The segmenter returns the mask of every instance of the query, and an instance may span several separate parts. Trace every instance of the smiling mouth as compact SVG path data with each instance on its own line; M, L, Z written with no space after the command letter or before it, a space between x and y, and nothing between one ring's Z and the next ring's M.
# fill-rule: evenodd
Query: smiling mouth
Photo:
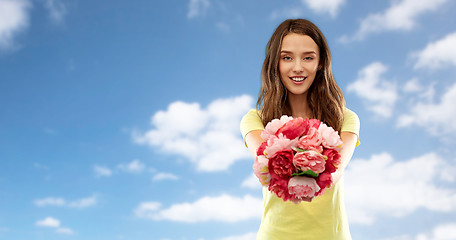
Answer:
M290 79L296 82L300 82L304 81L307 77L303 77L299 76L301 77L290 77Z

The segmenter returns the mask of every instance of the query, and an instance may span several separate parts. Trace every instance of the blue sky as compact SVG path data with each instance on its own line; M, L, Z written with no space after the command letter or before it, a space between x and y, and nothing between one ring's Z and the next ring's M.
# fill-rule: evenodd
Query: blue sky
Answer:
M348 0L292 1L250 0L118 1L38 0L0 0L0 239L17 240L27 239L136 240L253 240L261 218L261 189L252 175L252 158L244 146L239 130L239 118L255 105L260 83L260 72L266 43L277 25L286 18L306 18L316 23L326 36L333 54L333 68L336 80L344 92L348 107L359 115L361 122L360 144L345 174L346 204L353 238L380 240L431 240L456 239L456 155L453 150L456 145L456 80L456 2L449 0L352 1Z

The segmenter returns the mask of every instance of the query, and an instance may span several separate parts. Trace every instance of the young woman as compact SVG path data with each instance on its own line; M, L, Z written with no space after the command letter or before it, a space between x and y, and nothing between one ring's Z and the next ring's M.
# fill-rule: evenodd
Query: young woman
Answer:
M263 141L260 134L266 124L273 119L279 118L283 115L306 118L316 118L337 130L344 144L341 154L341 164L333 176L334 185L321 196L296 204L289 201L285 202L263 187L264 211L260 228L257 236L257 240L295 240L299 239L322 240L346 240L351 238L343 200L343 177L344 170L351 158L355 148L358 144L359 120L356 114L345 107L345 101L341 90L336 83L332 73L331 60L331 54L325 38L319 28L309 21L302 19L291 19L285 21L278 26L267 45L265 58L262 70L262 84L257 104L257 110L251 110L243 118L241 122L241 131L244 137L246 145L256 158L256 150Z

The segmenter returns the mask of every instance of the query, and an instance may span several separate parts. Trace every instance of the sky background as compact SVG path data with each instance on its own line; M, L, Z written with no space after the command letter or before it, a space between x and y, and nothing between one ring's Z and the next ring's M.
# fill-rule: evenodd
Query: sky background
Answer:
M0 239L13 240L35 239L132 240L253 240L261 220L262 200L260 185L252 174L253 159L245 147L239 129L239 120L249 109L254 108L260 84L260 72L267 41L279 23L288 18L307 18L321 28L331 48L335 78L344 93L349 108L357 113L361 120L360 144L345 174L346 204L353 239L392 240L456 240L456 120L456 0L398 0L392 1L330 0L310 1L235 0L125 1L36 0L0 0Z

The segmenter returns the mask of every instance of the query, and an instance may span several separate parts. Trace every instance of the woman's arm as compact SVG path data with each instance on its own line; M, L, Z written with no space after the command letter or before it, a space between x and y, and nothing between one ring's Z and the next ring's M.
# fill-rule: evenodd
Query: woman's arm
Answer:
M251 152L255 159L256 159L257 155L256 153L258 148L264 140L260 137L262 130L253 130L246 134L245 139L246 144L250 152Z
M343 143L343 148L340 153L341 155L341 163L338 168L333 174L333 182L336 183L343 176L345 168L346 168L353 155L355 147L356 147L357 139L358 138L356 134L351 132L341 132L340 136Z

